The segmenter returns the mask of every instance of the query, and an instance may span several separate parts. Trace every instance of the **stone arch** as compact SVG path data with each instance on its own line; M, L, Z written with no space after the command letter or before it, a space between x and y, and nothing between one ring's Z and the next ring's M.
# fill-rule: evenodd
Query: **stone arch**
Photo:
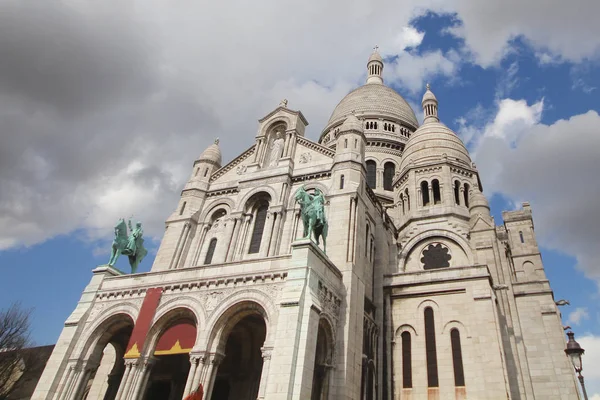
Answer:
M443 326L442 321L444 320L442 311L440 306L435 300L431 299L426 299L421 301L417 307L417 326L424 328L425 325L424 312L427 307L432 307L434 314L434 320L435 330L439 336L442 331Z
M83 334L84 340L79 340L77 345L74 350L71 358L88 359L90 355L90 353L96 345L102 334L109 326L114 319L120 317L130 318L132 326L137 317L139 310L135 304L127 302L116 305L112 306L101 312L92 323L90 327L85 329Z
M469 331L465 325L461 322L457 320L450 320L444 324L441 332L439 332L443 335L449 335L451 330L455 328L462 332L460 333L466 335L463 337L467 338L471 338L471 335Z
M217 199L206 205L202 208L202 212L199 214L198 219L199 222L206 222L211 215L220 208L224 208L228 216L235 208L235 204L233 200L229 198L220 198L222 199Z
M197 331L196 344L199 344L200 332L202 331L202 327L206 326L207 315L205 310L201 301L195 297L188 295L184 295L171 298L167 300L158 307L152 322L153 327L165 316L171 312L178 309L187 309L194 315ZM149 332L149 337L151 332Z
M237 211L243 212L246 211L247 205L249 200L254 196L259 193L264 192L270 196L270 205L274 205L278 198L276 191L270 186L267 185L258 187L252 189L246 193L238 204Z
M417 331L412 325L408 324L402 324L395 330L394 335L395 338L399 337L404 331L411 333L411 335L418 336Z
M201 326L199 323L198 313L196 313L189 303L184 302L186 299L175 299L170 302L165 304L163 310L159 306L160 313L157 312L152 322L151 328L148 332L143 348L144 356L151 356L162 334L175 322L182 319L189 319L194 322L197 331L196 340L196 344L198 339L198 331L200 331Z
M467 259L469 265L473 265L474 263L473 253L470 244L465 238L458 234L450 231L438 229L429 230L416 235L405 244L399 254L399 265L401 270L404 271L406 267L407 258L409 254L419 246L419 244L423 243L432 238L439 237L454 243L457 246L463 251Z
M335 335L331 321L322 314L321 315L318 323L313 374L311 400L329 399L331 381L331 366L336 365L335 356Z
M275 117L270 121L264 125L261 131L261 135L267 136L272 132L274 128L278 127L280 125L285 125L283 131L284 133L289 129L293 122L286 116L280 115Z

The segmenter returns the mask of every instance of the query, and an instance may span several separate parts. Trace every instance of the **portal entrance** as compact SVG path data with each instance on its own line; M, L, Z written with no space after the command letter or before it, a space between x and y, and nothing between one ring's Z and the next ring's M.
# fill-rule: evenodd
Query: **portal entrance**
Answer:
M189 354L195 344L196 336L196 327L194 321L187 319L179 319L171 324L160 336L155 347L153 354L155 361L150 374L144 398L146 400L181 400L183 397L190 368L190 363Z
M240 320L232 329L227 338L225 349L225 356L218 368L212 393L211 400L257 400L263 363L261 348L266 338L266 326L262 317L258 315L249 315Z
M331 331L328 324L325 319L320 319L319 324L317 338L312 387L311 400L325 400L329 398L329 386L330 372L332 368L332 338Z

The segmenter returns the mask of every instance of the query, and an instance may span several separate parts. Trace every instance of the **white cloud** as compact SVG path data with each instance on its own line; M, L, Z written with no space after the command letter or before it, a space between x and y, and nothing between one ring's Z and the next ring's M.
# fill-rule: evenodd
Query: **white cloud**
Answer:
M195 157L219 135L226 162L252 143L258 119L273 109L286 96L291 108L301 109L311 123L307 136L316 138L333 107L349 89L361 83L365 73L365 63L373 44L380 43L384 54L399 57L384 70L384 78L417 93L432 76L456 77L463 54L430 50L422 54L408 50L420 46L426 34L410 26L411 19L428 11L457 13L464 25L454 32L464 37L467 48L482 65L489 65L509 47L508 40L520 34L548 57L575 60L595 55L600 37L595 19L599 5L595 0L579 8L560 1L550 7L543 0L523 1L410 0L406 2L377 1L356 3L309 1L296 8L278 1L211 3L180 1L177 5L159 0L133 0L94 2L71 0L60 2L4 1L0 18L1 53L0 76L0 250L40 242L57 235L83 228L91 238L110 234L114 217L135 213L145 224L147 234L161 237L164 219L172 210Z
M585 351L585 352L582 358L583 372L587 392L592 395L591 400L600 399L600 336L596 336L591 334L585 334L580 337L575 336L575 339Z
M496 116L484 128L478 129L465 125L466 129L475 130L475 150L473 155L481 174L484 187L488 196L496 192L502 194L516 203L525 200L531 201L538 241L541 245L575 256L579 266L587 275L600 281L600 269L595 261L597 244L596 238L600 236L600 222L598 218L596 199L600 197L600 187L595 184L600 166L600 136L597 128L600 124L600 117L597 112L592 111L547 125L540 122L543 105L543 101L530 105L522 100L503 99L499 102Z
M572 324L577 325L583 320L585 320L589 319L589 315L587 309L584 307L577 307L576 309L569 314L567 322Z

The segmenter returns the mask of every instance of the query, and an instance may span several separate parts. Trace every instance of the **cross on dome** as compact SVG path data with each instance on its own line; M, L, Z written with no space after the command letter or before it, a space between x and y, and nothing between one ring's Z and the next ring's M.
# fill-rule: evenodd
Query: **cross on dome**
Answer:
M373 49L375 52L379 52L378 51L379 46L376 44Z

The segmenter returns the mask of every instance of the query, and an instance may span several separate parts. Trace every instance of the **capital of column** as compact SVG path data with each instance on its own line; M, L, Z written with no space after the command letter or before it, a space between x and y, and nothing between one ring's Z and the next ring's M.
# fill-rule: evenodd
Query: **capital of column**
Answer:
M225 356L225 354L219 353L211 353L209 359L210 359L210 363L215 366L219 365Z
M129 366L131 367L136 366L139 364L139 358L135 358L133 359L125 359L125 365L126 367Z
M272 356L273 347L261 347L261 349L263 360L270 360Z

